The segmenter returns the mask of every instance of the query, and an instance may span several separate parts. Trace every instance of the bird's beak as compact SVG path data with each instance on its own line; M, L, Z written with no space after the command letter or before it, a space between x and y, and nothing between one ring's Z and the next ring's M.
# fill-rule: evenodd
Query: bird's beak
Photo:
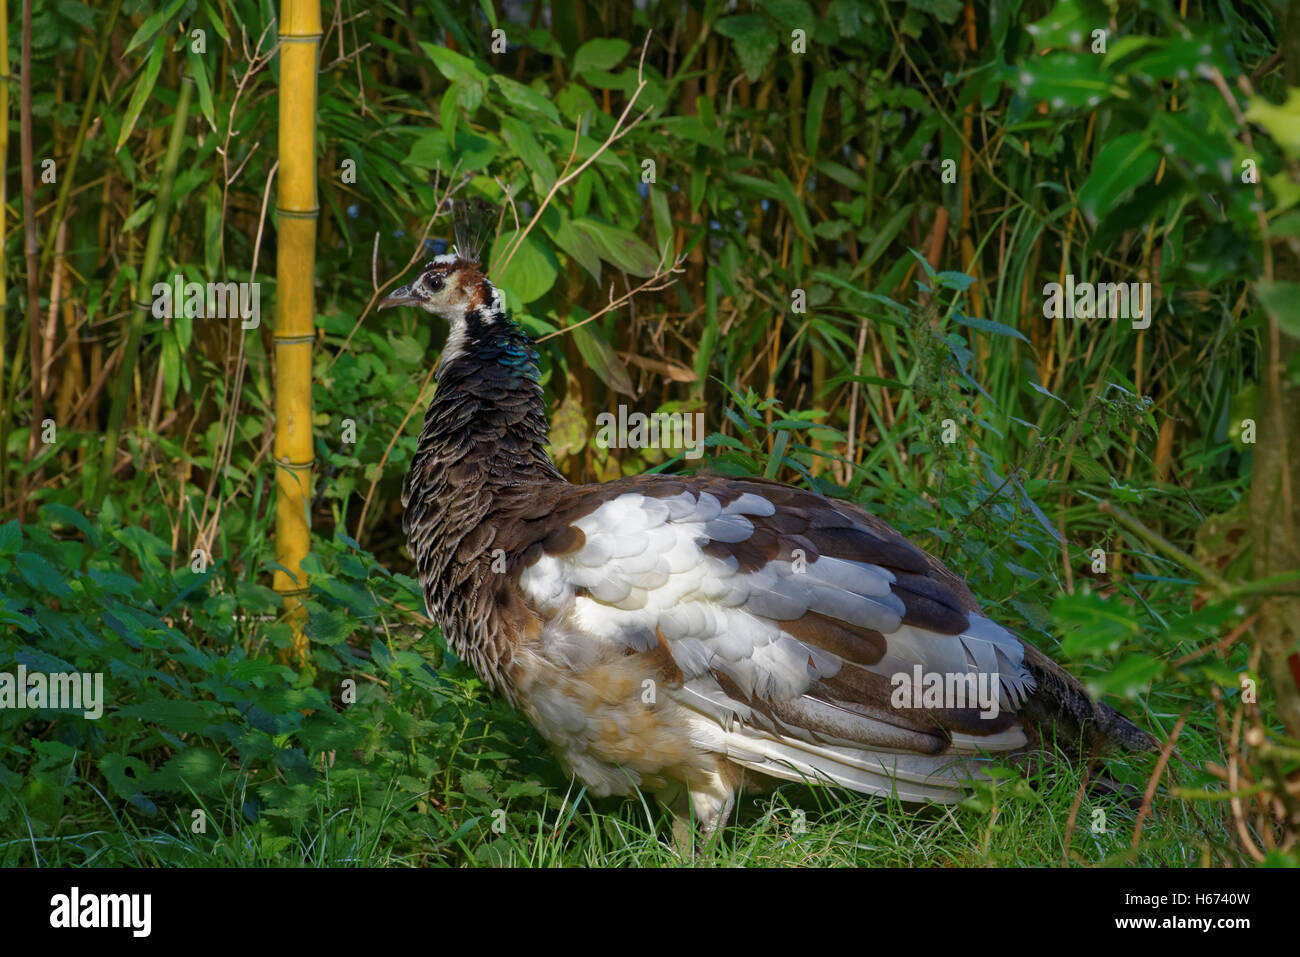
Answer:
M378 304L377 310L416 303L419 300L413 296L409 285L403 286L393 291Z

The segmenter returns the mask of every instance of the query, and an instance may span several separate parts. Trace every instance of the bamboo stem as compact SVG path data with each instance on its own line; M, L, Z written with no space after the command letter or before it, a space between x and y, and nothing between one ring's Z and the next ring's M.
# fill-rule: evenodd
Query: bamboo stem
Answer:
M27 268L27 328L31 355L30 366L32 378L33 407L27 453L28 463L35 457L43 416L42 397L39 387L39 334L37 256L31 89L32 56L31 41L31 0L23 0L21 44L22 70L20 88L20 146L22 169L24 240ZM21 522L25 517L28 482L35 477L30 472L24 476L18 504L18 517Z
M309 644L303 629L305 611L300 598L308 585L302 564L310 549L310 511L314 462L312 428L312 348L315 334L314 283L315 236L318 218L315 147L317 58L321 32L320 0L282 0L280 21L279 172L277 202L277 267L275 349L276 430L274 452L276 483L276 558L279 566L274 574L274 589L284 596L286 617L294 630L290 657L305 660Z
M98 95L109 42L119 14L121 0L114 0L106 21L97 51L94 71L86 97L81 118L65 168L60 172L61 183L52 220L52 225L43 248L40 263L42 270L48 266L52 248L52 240L63 218L67 202Z
M10 74L7 0L0 0L0 409L7 408L4 395L4 351L2 347L7 338L6 319L8 302L5 245L7 210L7 170L8 166ZM7 453L8 415L0 415L0 508L2 510L8 487L7 478L8 458Z
M127 401L131 391L145 319L151 310L149 300L156 276L162 242L170 215L172 190L194 86L192 78L187 75L183 79L173 119L170 138L164 159L154 213L151 222L128 330L126 347L113 395L99 473L89 508L97 509L102 501L111 477Z

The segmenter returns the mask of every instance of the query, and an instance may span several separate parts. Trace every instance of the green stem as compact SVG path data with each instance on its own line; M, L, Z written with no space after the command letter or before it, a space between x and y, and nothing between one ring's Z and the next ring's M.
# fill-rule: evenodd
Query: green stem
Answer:
M41 256L40 267L42 271L48 266L58 228L62 220L80 156L93 112L97 101L108 46L118 15L122 0L114 0L105 23L97 51L95 68L79 125L65 169L61 174L61 184L57 198L54 213Z
M1141 538L1173 560L1198 575L1222 595L1232 594L1235 589L1210 568L1175 546L1162 536L1120 508L1107 501L1102 501L1097 506L1099 511L1112 517L1131 532Z
M187 75L183 78L173 121L169 143L164 159L159 188L129 324L128 337L114 392L104 444L100 469L89 508L96 509L102 501L112 474L116 451L128 398L130 394L145 320L151 309L148 299L156 276L162 242L169 219L173 185L194 86L193 79Z

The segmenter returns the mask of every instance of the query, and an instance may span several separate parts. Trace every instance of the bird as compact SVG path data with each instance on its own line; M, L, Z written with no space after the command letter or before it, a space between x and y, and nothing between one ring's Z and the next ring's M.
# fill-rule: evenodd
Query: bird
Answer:
M402 489L403 527L429 616L440 626L449 647L538 729L565 770L596 796L651 793L667 806L675 823L711 836L728 822L741 789L760 791L789 781L828 784L906 802L954 803L962 799L990 760L1041 753L1091 759L1116 749L1152 751L1156 739L1108 705L1092 699L1079 681L1039 650L987 616L961 577L859 504L766 479L712 475L644 474L596 484L571 484L547 456L548 424L537 351L479 262L478 251L459 242L382 300L379 308L413 306L447 321L450 331L435 370L436 385Z

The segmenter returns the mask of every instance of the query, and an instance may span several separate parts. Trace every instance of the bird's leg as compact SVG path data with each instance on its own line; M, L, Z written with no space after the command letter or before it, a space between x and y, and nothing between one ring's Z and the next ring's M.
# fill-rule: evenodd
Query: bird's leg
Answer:
M668 809L672 817L671 830L673 847L683 860L693 860L695 852L694 830L692 826L690 794L685 785L678 782L672 782L669 788L658 793L657 797Z
M668 807L673 817L672 829L674 846L683 859L694 859L697 848L708 849L724 827L734 807L736 791L723 776L718 775L712 787L689 788L681 784L675 784L672 789L660 792L659 797ZM698 826L700 841L696 841L692 821Z

